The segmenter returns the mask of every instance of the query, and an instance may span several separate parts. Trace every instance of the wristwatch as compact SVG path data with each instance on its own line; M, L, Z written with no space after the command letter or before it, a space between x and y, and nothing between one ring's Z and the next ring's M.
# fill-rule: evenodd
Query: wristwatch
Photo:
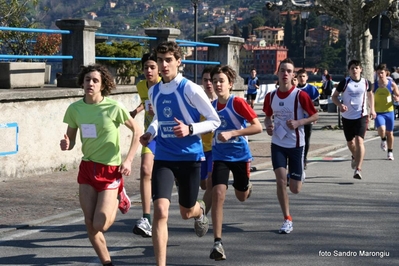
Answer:
M190 123L189 128L189 135L192 135L193 133L193 127Z

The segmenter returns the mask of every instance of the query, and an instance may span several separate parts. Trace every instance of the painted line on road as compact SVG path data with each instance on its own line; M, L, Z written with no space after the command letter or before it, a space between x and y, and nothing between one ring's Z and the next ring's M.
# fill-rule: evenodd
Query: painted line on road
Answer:
M337 153L348 150L347 146L342 148L341 148L330 152L325 155L327 156L331 156ZM377 137L374 137L364 140L364 144L365 143L379 139L380 139L380 136L375 136ZM393 131L393 134L395 134L399 133L399 129L398 131ZM343 157L345 157L345 158L350 156L348 155Z

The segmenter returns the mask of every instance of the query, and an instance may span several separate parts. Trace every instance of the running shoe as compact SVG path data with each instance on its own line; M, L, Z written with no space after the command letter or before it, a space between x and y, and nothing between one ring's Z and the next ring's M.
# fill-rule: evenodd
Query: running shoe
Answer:
M222 260L226 260L226 258L224 250L223 245L220 241L216 241L214 244L213 248L211 249L210 258L210 259L214 259L216 261Z
M388 160L392 160L393 162L394 159L393 152L388 152L388 157L387 155Z
M130 209L131 205L131 202L129 197L126 193L126 191L124 187L118 197L119 199L119 203L118 207L122 214L126 214Z
M253 188L253 186L251 182L249 182L248 187L249 192L247 198L247 199L251 196Z
M383 140L381 140L381 142L380 146L383 151L387 151L387 141Z
M352 155L351 160L351 168L354 169L356 168L356 162L354 157Z
M209 222L207 217L205 214L205 204L203 200L198 200L198 201L203 212L203 214L202 218L195 219L194 226L195 231L197 236L200 237L204 236L207 232L209 228Z
M358 180L362 179L361 171L362 170L356 169L354 173L354 174L353 178L356 179L360 179Z
M301 178L302 183L304 183L306 178L306 174L304 170Z
M142 218L137 221L136 224L133 229L133 233L137 235L140 235L145 238L150 237L152 237L152 227L147 218L142 217Z
M293 232L293 222L287 219L287 220L284 221L281 228L279 229L279 233L282 234L289 234L292 230Z

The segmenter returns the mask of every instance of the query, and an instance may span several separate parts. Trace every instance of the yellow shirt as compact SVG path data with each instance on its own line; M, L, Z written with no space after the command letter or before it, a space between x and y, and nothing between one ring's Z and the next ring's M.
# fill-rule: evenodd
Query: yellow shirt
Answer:
M205 152L210 151L212 150L212 146L213 132L209 132L209 133L202 134L201 136L203 148L204 153ZM201 114L200 121L204 121L205 119Z
M391 90L389 89L391 86L391 81L388 81L388 85L385 87L379 87L375 90L374 94L374 98L375 104L374 102L375 108L375 112L381 113L394 111L394 107L393 103L392 94Z
M149 100L148 95L148 91L149 89L147 85L147 81L145 80L141 80L137 85L137 90L141 100L141 103L145 105L145 101L148 100ZM149 112L145 110L144 121L144 131L147 130L148 127L152 121L153 117L153 116L148 113ZM159 77L158 82L162 81L161 80L161 77Z

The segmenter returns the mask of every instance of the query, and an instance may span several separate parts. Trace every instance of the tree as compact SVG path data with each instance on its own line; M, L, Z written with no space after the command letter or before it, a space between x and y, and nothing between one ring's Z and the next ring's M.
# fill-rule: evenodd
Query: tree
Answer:
M33 49L34 54L39 55L52 55L57 53L60 51L60 47L62 39L61 38L61 34L46 34L42 33L44 34L39 34L39 35L36 39L36 43L34 44Z
M318 0L315 5L314 3L297 4L295 0L281 0L279 5L269 2L265 3L268 9L292 10L294 9L299 10L314 11L320 13L324 13L341 20L346 26L346 56L347 62L353 59L357 59L361 61L363 65L364 73L365 77L373 81L373 52L370 48L370 41L372 37L368 29L369 21L375 16L384 12L397 23L398 21L398 9L396 0L381 0L377 1L357 0L337 0L333 1L329 0Z
M142 55L142 48L140 44L136 42L128 41L123 41L121 42L114 42L110 45L104 42L96 44L95 48L96 56L103 57L130 58L140 58ZM116 70L116 79L117 83L124 84L129 84L132 76L138 76L141 72L140 61L122 60L97 60L102 64L112 67Z
M250 18L250 23L252 24L253 28L254 29L255 29L264 25L265 21L265 19L260 15L255 15Z
M0 0L0 8L1 26L9 27L30 28L35 28L35 20L32 20L27 17L30 10L30 5L37 6L37 0L26 0L22 1L14 0ZM34 39L34 34L29 32L9 31L0 31L1 48L5 50L8 53L16 55L26 55L31 54L32 50L31 40Z
M170 27L180 29L181 26L180 23L173 23L169 20L171 15L168 9L166 8L161 8L163 9L157 11L151 12L141 25L141 27L145 28L154 27L162 28L163 27Z
M291 17L290 12L287 12L285 24L284 29L284 45L289 49L287 50L292 51L292 43L293 29ZM291 57L291 54L290 55Z
M241 32L239 27L236 22L233 26L233 36L240 37L241 37Z

